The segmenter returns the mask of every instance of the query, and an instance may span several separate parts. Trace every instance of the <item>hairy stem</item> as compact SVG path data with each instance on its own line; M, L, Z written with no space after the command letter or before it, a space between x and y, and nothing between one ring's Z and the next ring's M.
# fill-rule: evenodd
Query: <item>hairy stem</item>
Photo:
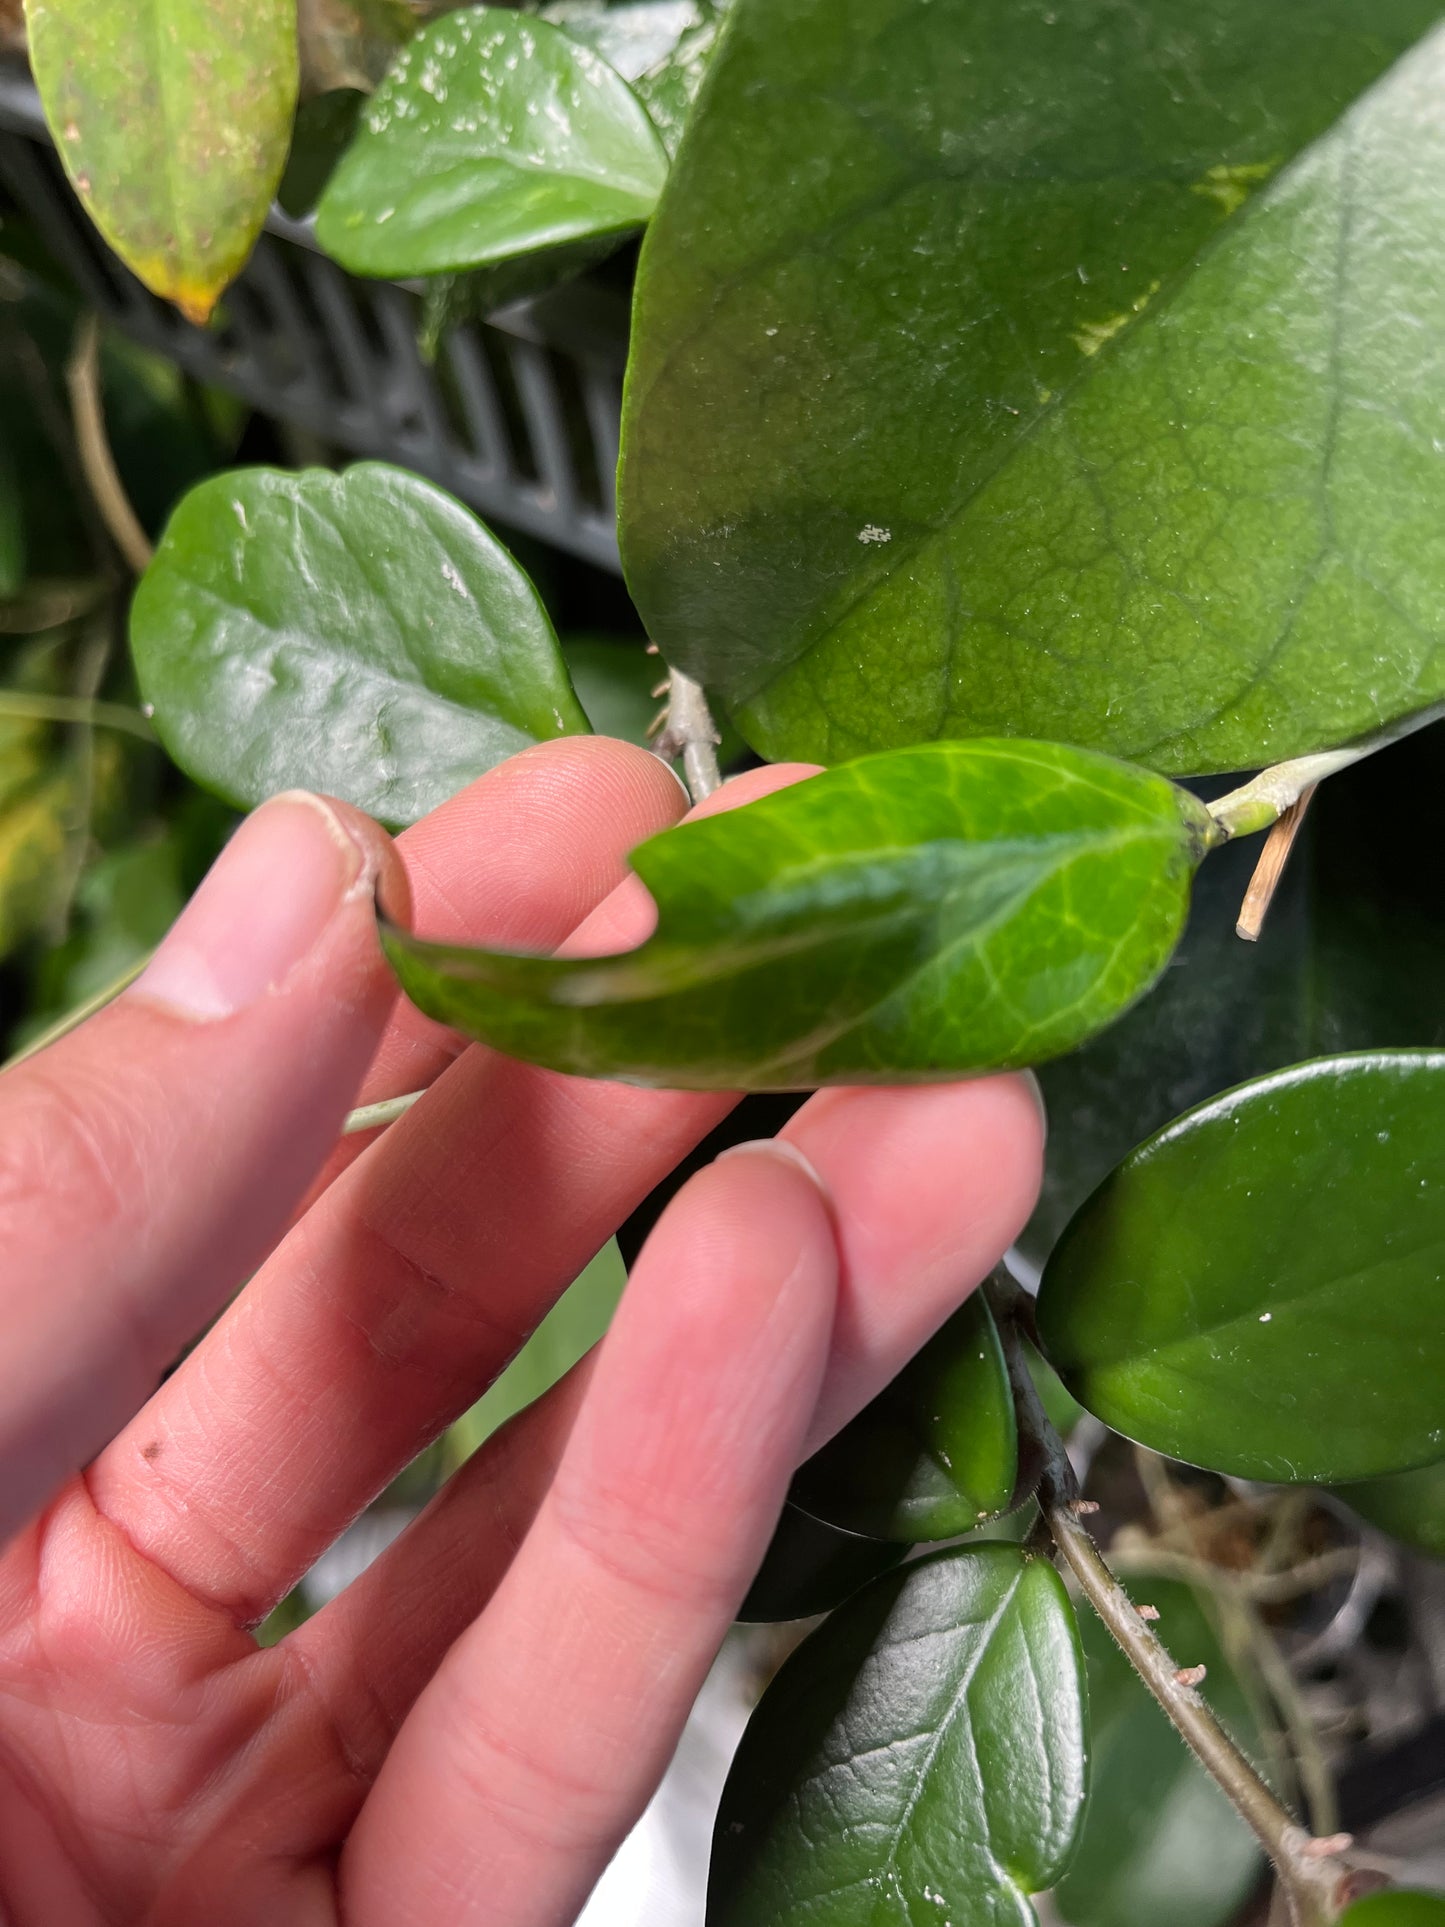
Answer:
M112 1002L139 977L153 953L148 951L127 968L119 977L50 1025L0 1065L0 1072L8 1071L67 1035L92 1015Z
M721 739L701 685L674 667L669 673L668 701L662 730L654 745L654 752L670 763L681 755L687 786L695 804L717 789L721 780L716 750Z
M1337 1843L1317 1843L1272 1792L1195 1689L1198 1682L1170 1654L1140 1614L1080 1520L1081 1497L1063 1445L1043 1411L1022 1349L1021 1330L1032 1318L1027 1299L1010 1281L996 1281L989 1291L1003 1339L1018 1412L1021 1440L1041 1461L1037 1495L1041 1515L1061 1556L1083 1593L1172 1724L1253 1831L1273 1863L1292 1912L1294 1927L1332 1927L1349 1897L1349 1874L1329 1852Z
M1340 748L1283 762L1263 771L1232 792L1208 805L1209 812L1227 838L1262 832L1279 819L1318 782L1390 746L1445 716L1445 704L1439 704L1400 720L1377 733Z

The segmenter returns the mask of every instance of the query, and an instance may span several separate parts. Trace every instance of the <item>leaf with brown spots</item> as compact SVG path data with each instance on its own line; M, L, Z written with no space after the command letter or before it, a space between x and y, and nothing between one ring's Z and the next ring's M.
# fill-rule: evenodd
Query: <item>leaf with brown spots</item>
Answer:
M196 322L203 322L251 252L285 164L297 88L296 0L136 0L122 8L108 0L27 0L31 60L50 127L70 178L99 230L144 283Z

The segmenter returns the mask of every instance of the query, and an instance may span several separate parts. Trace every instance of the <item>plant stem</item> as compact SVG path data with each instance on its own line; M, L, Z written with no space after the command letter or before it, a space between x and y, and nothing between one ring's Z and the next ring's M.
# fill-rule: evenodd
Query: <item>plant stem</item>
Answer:
M1043 1464L1036 1496L1057 1550L1090 1603L1167 1717L1255 1834L1274 1865L1297 1927L1332 1927L1349 1896L1348 1874L1337 1858L1326 1855L1277 1798L1236 1745L1188 1677L1140 1615L1080 1521L1080 1496L1064 1447L1042 1409L1022 1348L1021 1329L1032 1317L1028 1301L1013 1283L996 1280L990 1295L1003 1340L1018 1413L1020 1436L1039 1456Z
M139 710L120 704L82 697L41 695L0 688L0 717L115 729L152 744L157 740L151 724Z
M113 1001L138 978L154 953L148 951L125 970L119 977L50 1025L0 1065L0 1073L8 1071L67 1035L92 1015Z
M424 1090L419 1090L355 1109L349 1113L342 1127L342 1135L350 1135L378 1128L395 1122L426 1094Z
M151 559L154 549L131 504L114 461L106 430L101 394L99 352L100 330L98 317L91 313L81 322L66 373L79 456L89 490L109 534L133 574L143 574Z
M1266 830L1318 782L1390 746L1445 716L1445 704L1439 704L1398 721L1380 731L1341 748L1287 761L1264 770L1243 785L1208 806L1210 814L1228 839Z
M721 780L716 750L721 739L701 685L674 667L669 672L668 701L663 727L653 751L669 763L681 755L687 786L695 804L718 789Z

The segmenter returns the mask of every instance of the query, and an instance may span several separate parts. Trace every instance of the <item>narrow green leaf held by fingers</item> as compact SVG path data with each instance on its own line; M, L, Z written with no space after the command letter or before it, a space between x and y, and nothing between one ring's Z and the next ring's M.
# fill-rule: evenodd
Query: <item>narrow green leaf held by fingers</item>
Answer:
M576 1074L688 1089L799 1089L830 1083L918 1081L1029 1063L1069 1048L1119 1015L1163 969L1182 928L1195 867L1218 834L1202 805L1163 779L1090 753L1041 742L981 742L919 746L842 766L736 810L677 827L639 846L631 863L658 903L659 929L641 948L615 957L560 959L428 943L395 929L383 935L406 992L424 1011L510 1054Z

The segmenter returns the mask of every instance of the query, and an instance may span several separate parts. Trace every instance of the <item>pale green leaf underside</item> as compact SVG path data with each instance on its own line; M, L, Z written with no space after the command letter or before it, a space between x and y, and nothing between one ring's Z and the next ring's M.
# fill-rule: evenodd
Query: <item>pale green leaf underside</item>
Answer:
M1066 1864L1082 1817L1086 1765L1085 1708L1077 1626L1061 1580L1047 1561L992 1544L942 1553L875 1582L851 1600L799 1649L767 1691L745 1735L718 1812L709 1892L708 1927L855 1927L1034 1927L1028 1896L1054 1883Z
M427 275L488 267L524 254L625 233L647 221L666 177L668 159L646 110L620 77L592 51L545 22L496 8L478 7L444 16L412 41L366 111L356 138L327 186L318 211L317 234L323 246L353 272L375 276Z
M1263 9L1228 0L1197 7L1004 5L741 0L644 252L623 467L623 544L634 595L663 651L720 692L763 754L831 759L935 736L1014 733L1086 743L1173 773L1251 766L1348 739L1445 694L1445 48L1435 31L1352 107L1353 97L1440 15L1430 0ZM786 188L780 142L830 155Z
M383 934L404 989L426 1011L512 1054L568 1072L684 1088L793 1089L828 1083L937 1079L1031 1061L1066 1049L1113 1018L1157 976L1178 937L1195 866L1212 836L1208 816L1190 796L1148 773L1057 745L1017 742L926 745L838 768L737 810L667 831L634 851L631 863L658 903L659 930L641 949L616 957L562 960L426 943L395 930Z

